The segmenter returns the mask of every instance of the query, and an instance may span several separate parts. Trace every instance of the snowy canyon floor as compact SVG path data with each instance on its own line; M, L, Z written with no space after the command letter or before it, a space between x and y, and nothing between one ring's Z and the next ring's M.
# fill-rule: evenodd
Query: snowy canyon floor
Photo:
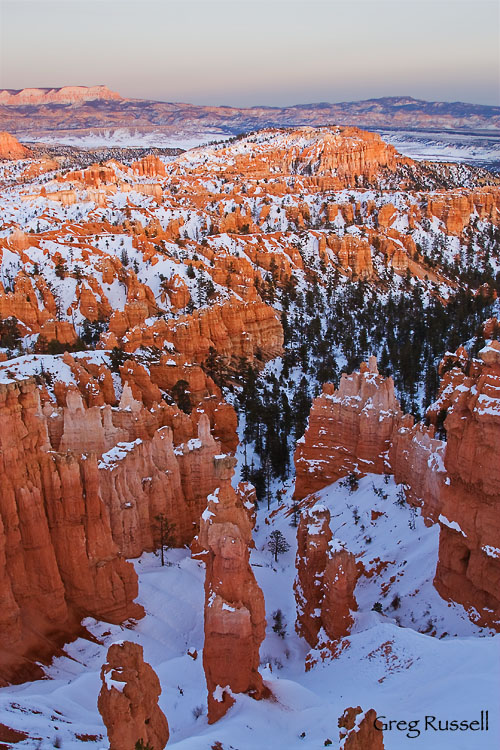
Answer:
M500 728L495 708L496 681L491 668L497 659L500 636L475 625L461 606L443 601L432 586L438 547L438 526L426 527L418 513L398 503L398 489L392 478L371 474L359 481L359 488L351 493L341 480L317 494L317 500L330 509L332 534L361 560L368 572L373 567L380 573L359 579L355 592L358 606L351 634L339 643L337 658L322 661L320 650L309 655L316 664L306 673L304 666L308 645L294 633L295 603L292 586L295 575L296 529L290 525L290 492L279 509L259 510L251 563L266 600L267 634L261 649L262 674L274 697L259 703L241 694L226 716L212 727L206 723L206 682L202 664L203 635L204 565L191 559L187 549L170 550L164 569L155 555L146 553L134 563L139 576L139 600L146 609L145 619L116 626L90 620L84 622L96 641L79 639L66 647L67 656L57 658L46 671L48 679L0 690L0 722L31 736L15 747L47 750L56 746L69 750L85 747L106 748L105 730L95 704L100 686L99 673L109 644L125 638L143 645L145 657L158 673L162 687L160 706L168 718L171 732L169 746L185 750L208 750L218 742L228 750L259 750L265 748L321 748L330 739L334 748L338 741L337 720L347 706L374 707L380 716L405 721L419 720L420 735L410 737L394 728L383 733L386 750L403 750L406 746L432 750L494 750L500 741ZM482 710L489 710L489 729L482 733L424 730L424 716L472 721L479 718ZM279 527L291 545L275 564L266 545L270 532ZM287 631L283 639L273 632L273 612L282 610ZM378 601L380 612L372 610Z

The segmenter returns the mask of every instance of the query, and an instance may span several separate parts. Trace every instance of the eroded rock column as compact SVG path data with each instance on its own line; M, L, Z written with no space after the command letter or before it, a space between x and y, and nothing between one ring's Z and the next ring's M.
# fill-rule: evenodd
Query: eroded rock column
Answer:
M294 586L297 608L296 630L312 647L316 647L321 639L321 630L328 639L338 640L349 633L353 621L351 612L357 609L354 591L358 576L354 555L343 547L338 540L333 540L330 528L330 512L321 504L303 512L299 524L297 533L298 545L296 561L297 574Z
M98 699L98 708L107 729L110 750L135 750L137 741L142 739L145 746L149 744L155 750L163 750L169 738L169 730L167 720L157 703L161 690L159 679L151 666L143 660L143 646L127 641L112 644L108 650L107 659L101 670L102 687Z
M235 693L246 693L258 700L270 695L258 671L260 645L264 638L266 625L264 598L249 563L249 547L251 543L251 523L243 504L231 485L234 463L233 457L214 459L221 486L208 498L208 505L202 516L197 547L204 553L206 564L205 595L205 639L203 658L208 694L208 722L213 723L222 717L233 703Z

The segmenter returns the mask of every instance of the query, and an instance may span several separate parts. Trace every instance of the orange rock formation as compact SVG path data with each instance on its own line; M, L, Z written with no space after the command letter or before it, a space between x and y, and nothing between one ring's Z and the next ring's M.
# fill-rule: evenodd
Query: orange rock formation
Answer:
M98 707L107 730L110 750L135 750L137 742L142 739L145 747L149 746L155 750L163 750L169 738L169 730L167 720L158 705L158 700L161 690L159 679L150 665L143 660L143 646L127 641L112 644L108 649L107 660L101 670L102 687L98 699Z
M345 549L337 542L332 540L329 511L323 505L317 505L302 512L297 532L297 554L296 561L297 575L294 585L297 608L296 628L299 635L305 638L311 647L318 645L320 632L322 628L327 638L335 641L347 635L352 624L351 612L357 609L354 590L358 577L354 555Z
M370 709L365 714L359 706L356 708L349 708L345 710L343 715L339 718L338 722L340 738L340 745L339 750L384 750L383 733L381 729L377 729L375 725L377 718L376 710Z
M142 615L142 608L133 603L137 590L137 578L132 566L121 557L113 541L106 511L99 493L98 469L95 455L81 456L51 451L46 420L41 412L38 389L31 379L19 383L0 384L0 411L2 422L0 434L0 473L2 485L0 496L0 555L2 559L2 595L0 649L1 680L4 684L36 673L32 660L32 654L37 661L53 651L57 643L77 632L80 618L89 616L116 622Z
M14 160L19 159L25 159L31 156L32 154L31 150L19 143L17 139L9 133L3 130L0 134L0 159Z
M296 480L294 497L301 498L322 488L353 471L361 474L369 472L382 473L387 469L386 456L395 427L402 414L395 396L393 380L379 375L375 358L371 357L368 364L362 363L360 372L342 376L338 391L330 384L325 384L322 395L313 401L306 433L298 442L295 454Z
M203 659L208 691L208 722L213 723L222 717L234 702L234 694L244 692L257 699L267 697L269 693L258 671L260 642L264 639L266 626L264 598L249 564L249 548L251 541L251 526L247 512L231 485L234 460L227 458L215 459L220 484L217 490L210 496L200 524L199 545L205 552L206 568L205 591L205 639Z
M500 579L500 528L498 522L500 467L498 448L500 431L500 342L489 340L476 359L471 359L462 346L455 354L446 356L440 366L441 384L438 400L426 411L429 424L414 424L412 417L402 415L395 397L391 379L383 379L378 375L374 361L351 376L343 375L338 392L326 384L322 395L313 402L308 429L298 445L295 456L297 475L295 497L302 498L354 470L358 472L394 473L396 482L405 484L408 502L421 506L424 517L440 524L439 555L434 584L443 597L463 604L480 621L494 627L500 627L500 599L497 592ZM308 539L305 524L298 536L300 556L306 558ZM309 590L310 610L316 611L317 592L305 580L300 591ZM299 596L299 602L307 620L310 614ZM318 555L326 543L326 538L315 548Z

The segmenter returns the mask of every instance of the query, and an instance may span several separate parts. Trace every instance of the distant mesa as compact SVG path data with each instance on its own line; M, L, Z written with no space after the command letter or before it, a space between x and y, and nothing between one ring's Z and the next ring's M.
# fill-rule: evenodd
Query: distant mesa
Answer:
M37 105L51 103L76 103L85 101L100 100L123 100L122 96L103 85L96 86L68 86L57 88L26 88L18 90L10 89L5 89L0 91L0 104L5 105Z

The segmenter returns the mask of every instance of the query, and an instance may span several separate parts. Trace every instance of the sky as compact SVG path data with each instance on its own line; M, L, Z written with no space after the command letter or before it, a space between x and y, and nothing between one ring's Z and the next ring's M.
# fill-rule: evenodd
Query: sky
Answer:
M495 0L228 0L0 0L0 88L51 87L104 84L127 97L217 105L251 106L259 104L280 106L323 101L336 102L388 96L411 96L424 99L500 105L500 3Z

